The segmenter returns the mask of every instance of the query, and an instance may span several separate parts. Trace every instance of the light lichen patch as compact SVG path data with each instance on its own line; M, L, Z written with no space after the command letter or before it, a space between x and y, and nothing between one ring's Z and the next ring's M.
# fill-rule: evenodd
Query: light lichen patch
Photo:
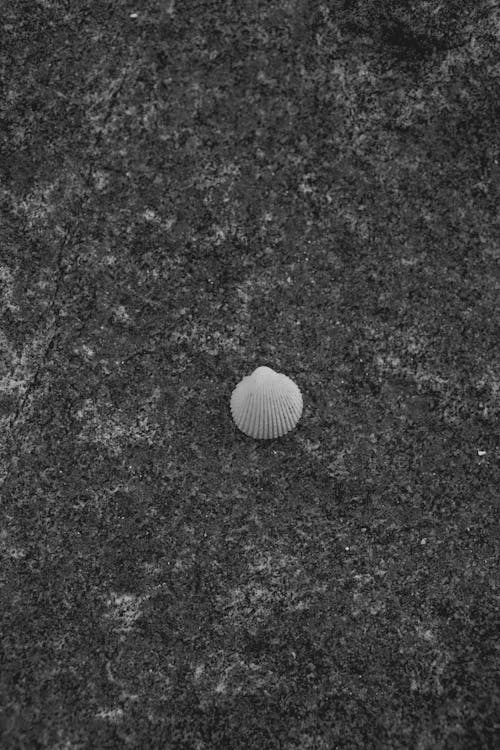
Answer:
M112 591L105 602L107 612L103 615L105 619L110 620L114 623L113 632L127 633L131 631L136 620L142 615L141 604L147 597L126 593L119 594Z
M155 389L152 399L138 405L130 414L120 410L115 410L104 404L100 404L90 399L86 399L76 413L76 418L83 424L76 440L83 443L97 443L107 447L115 455L120 455L125 446L132 444L146 444L150 446L154 445L160 436L160 429L155 417L155 405L159 397L159 390Z

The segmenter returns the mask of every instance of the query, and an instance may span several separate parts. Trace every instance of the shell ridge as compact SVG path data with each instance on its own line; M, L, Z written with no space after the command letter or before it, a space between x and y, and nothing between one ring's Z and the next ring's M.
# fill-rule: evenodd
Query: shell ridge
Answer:
M277 411L278 427L278 434L281 436L285 434L288 431L287 426L287 421L285 413L284 394L281 388L278 392L278 407Z
M285 431L288 420L287 419L287 394L285 390L281 387L278 392L279 394L279 409L280 429ZM281 386L286 385L286 381L283 381L283 378L281 378Z
M273 382L270 385L268 395L268 403L267 408L269 420L269 429L268 434L271 438L279 436L279 411L276 407L279 397L279 393L277 389L275 380L273 378Z
M283 418L286 424L286 431L288 432L296 422L296 416L293 409L292 404L292 400L290 390L290 383L286 382L288 387L286 391L283 391Z
M261 411L260 402L260 391L256 391L254 398L254 407L252 412L250 416L250 422L251 426L250 429L252 435L258 434L260 427L260 409Z
M272 434L274 437L278 437L280 432L279 419L279 411L274 408L272 416ZM273 384L273 397L277 402L279 399L279 391Z
M256 398L256 403L254 427L254 432L260 436L262 431L262 404L263 394L261 388L259 388Z
M234 392L233 417L238 427L246 434L251 434L249 431L249 421L251 417L251 412L254 398L254 394L251 392L245 400L245 385L242 381Z
M279 412L276 407L277 401L279 396L279 392L276 387L276 383L274 383L272 388L271 395L270 393L272 402L270 412L270 437L275 437L279 436Z
M279 437L281 428L281 414L280 393L275 380L270 391L270 410L272 413L272 437Z
M270 420L269 397L269 391L267 388L263 397L263 408L262 412L263 424L263 429L262 434L266 439L270 437L271 428L270 427Z
M265 440L268 436L268 432L269 428L268 426L269 404L269 393L268 389L263 389L262 393L261 402L260 416L261 420L261 426L260 433Z
M254 434L256 427L256 423L258 416L258 392L253 392L249 400L249 407L247 417L247 422L246 426L247 430L247 434L252 435Z
M254 394L252 392L246 401L242 412L240 418L243 431L247 434L251 434L251 417L254 398Z
M272 426L272 400L273 384L274 378L268 376L268 382L262 384L262 395L261 414L262 422L261 435L263 439L268 439L273 437Z

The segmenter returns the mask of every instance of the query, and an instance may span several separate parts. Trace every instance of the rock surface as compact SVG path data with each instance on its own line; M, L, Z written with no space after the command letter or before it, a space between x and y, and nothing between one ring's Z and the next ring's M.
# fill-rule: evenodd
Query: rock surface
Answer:
M6 93L0 104L1 243L0 248L0 644L0 744L4 750L17 748L344 749L397 748L470 750L500 746L499 570L500 230L499 12L492 3L427 3L377 14L377 4L308 1L102 3L17 0L3 8L0 57ZM296 430L280 440L258 444L236 430L228 410L231 390L241 377L262 362L295 379L304 396L304 414Z

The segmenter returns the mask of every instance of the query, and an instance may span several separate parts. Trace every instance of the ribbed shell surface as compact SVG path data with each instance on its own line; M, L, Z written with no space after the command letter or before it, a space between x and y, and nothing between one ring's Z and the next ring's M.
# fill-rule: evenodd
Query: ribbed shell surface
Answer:
M290 378L267 367L259 367L250 375L242 379L233 392L231 398L231 413L238 428L248 436L258 439L270 439L280 437L294 428L301 417L303 406L302 396L298 387Z

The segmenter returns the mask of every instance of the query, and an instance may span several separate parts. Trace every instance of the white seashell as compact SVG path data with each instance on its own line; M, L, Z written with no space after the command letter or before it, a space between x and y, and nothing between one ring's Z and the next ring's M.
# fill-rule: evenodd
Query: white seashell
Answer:
M282 436L294 428L300 419L303 408L303 401L301 393L297 385L286 375L273 371L270 367L260 366L252 374L243 378L232 392L231 399L231 413L238 428L248 436L258 439L270 439Z

